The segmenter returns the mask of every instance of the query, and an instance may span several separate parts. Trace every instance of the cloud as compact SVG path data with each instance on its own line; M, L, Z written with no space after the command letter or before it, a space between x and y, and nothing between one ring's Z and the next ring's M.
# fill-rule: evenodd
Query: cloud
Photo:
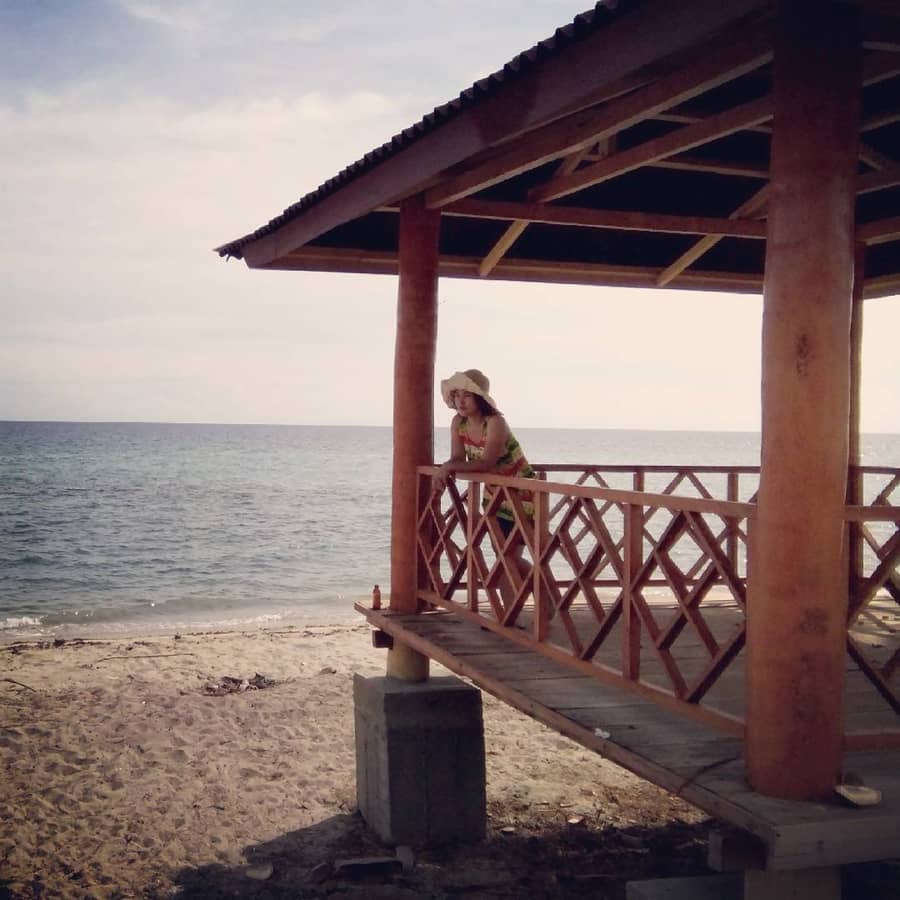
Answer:
M364 5L345 3L340 5L306 0L301 4L290 0L264 0L255 4L250 16L244 0L108 0L126 15L140 22L177 32L184 38L198 38L209 42L220 41L237 32L243 40L253 43L294 44L319 44L356 21L377 19L378 13Z
M156 25L183 30L196 30L200 28L201 22L199 15L205 4L191 4L174 0L170 2L150 2L150 0L111 0L114 4L127 14L143 22L147 22Z
M335 97L315 90L289 98L274 97L240 101L227 100L197 109L165 98L107 102L90 88L75 87L63 94L37 96L23 109L0 105L0 128L5 136L0 152L0 179L7 211L0 226L0 264L14 268L30 257L38 262L52 252L65 260L115 254L120 264L136 256L144 260L204 252L274 216L334 173L336 164L348 164L390 133L404 105L373 91L358 91Z

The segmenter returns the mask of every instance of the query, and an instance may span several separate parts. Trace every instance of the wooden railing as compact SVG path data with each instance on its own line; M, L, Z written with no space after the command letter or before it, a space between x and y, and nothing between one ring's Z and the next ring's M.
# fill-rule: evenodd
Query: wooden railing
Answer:
M627 687L737 734L742 726L747 555L760 470L753 467L709 467L539 465L539 481L470 474L465 492L453 481L442 491L432 490L433 467L420 467L418 548L420 597L427 603L453 610L576 669ZM900 509L890 506L890 496L900 483L900 469L854 468L860 499L873 493L865 487L871 477L885 481L868 501L847 508L851 539L850 562L858 576L851 578L848 650L890 705L897 709L897 687L891 684L900 664L897 652L883 659L849 633L858 616L872 616L886 594L897 603L900 590ZM513 509L515 523L507 536L494 515L502 502ZM535 519L522 513L521 489L535 493Z

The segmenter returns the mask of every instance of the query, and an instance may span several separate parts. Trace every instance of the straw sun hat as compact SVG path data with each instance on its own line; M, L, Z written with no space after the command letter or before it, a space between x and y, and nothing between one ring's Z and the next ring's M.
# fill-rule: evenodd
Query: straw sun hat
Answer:
M499 409L489 393L490 381L480 370L473 369L463 371L457 371L449 378L441 381L441 392L445 403L451 408L455 408L451 395L453 391L464 390L480 396L496 411Z

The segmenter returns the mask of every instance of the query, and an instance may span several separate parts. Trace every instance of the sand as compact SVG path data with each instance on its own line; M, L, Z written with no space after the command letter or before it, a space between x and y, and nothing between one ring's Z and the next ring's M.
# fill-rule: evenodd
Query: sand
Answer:
M0 897L468 897L621 896L627 877L703 870L703 842L709 826L702 813L485 695L489 836L479 845L419 853L415 870L399 876L373 875L359 882L333 876L335 859L394 853L378 844L355 811L352 676L384 673L384 651L372 648L368 626L361 624L95 640L0 645ZM226 676L249 680L258 673L275 681L272 686L216 695L208 691Z

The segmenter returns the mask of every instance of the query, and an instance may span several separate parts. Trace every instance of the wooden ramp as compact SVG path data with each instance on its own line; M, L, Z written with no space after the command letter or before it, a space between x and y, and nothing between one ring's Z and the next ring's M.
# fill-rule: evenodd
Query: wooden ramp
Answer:
M900 750L883 750L847 753L844 769L859 776L866 785L882 791L883 799L878 806L857 810L840 804L782 801L752 792L745 777L741 738L719 732L659 706L644 697L584 675L447 611L402 615L355 606L375 626L504 701L568 737L719 818L755 835L764 844L767 869L793 869L891 858L900 855Z

